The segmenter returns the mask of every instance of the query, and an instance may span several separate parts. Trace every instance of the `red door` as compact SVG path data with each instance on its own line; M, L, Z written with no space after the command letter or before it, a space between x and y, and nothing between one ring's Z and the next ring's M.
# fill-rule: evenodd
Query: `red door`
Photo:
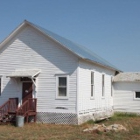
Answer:
M27 98L32 98L32 93L33 89L32 86L32 82L23 82L22 93L22 103L23 103L27 100L29 99Z

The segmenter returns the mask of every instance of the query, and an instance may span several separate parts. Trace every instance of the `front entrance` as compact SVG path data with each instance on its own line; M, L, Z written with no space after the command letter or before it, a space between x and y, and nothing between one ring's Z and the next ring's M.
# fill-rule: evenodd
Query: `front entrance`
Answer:
M27 98L32 98L32 96L33 86L32 88L33 84L32 82L23 82L22 87L22 104L27 100L29 99Z

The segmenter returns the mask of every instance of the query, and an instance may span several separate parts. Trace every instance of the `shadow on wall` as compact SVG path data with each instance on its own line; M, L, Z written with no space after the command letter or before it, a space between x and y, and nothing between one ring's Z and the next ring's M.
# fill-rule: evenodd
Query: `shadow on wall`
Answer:
M6 102L9 98L17 98L18 96L18 100L20 104L21 103L22 93L22 85L19 81L18 79L17 82L13 79L15 78L7 78L7 82L8 81L4 87L3 87L1 95L2 95L1 98L0 102L0 106Z

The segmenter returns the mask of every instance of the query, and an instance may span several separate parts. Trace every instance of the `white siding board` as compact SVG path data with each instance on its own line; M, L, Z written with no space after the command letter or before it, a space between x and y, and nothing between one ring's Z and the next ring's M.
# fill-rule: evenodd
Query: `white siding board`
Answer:
M134 95L135 91L140 91L140 82L116 82L114 83L113 84L114 92L113 96L114 104L114 109L115 111L130 112L140 112L140 100L134 100Z
M46 112L49 110L57 111L58 110L54 108L56 107L64 107L68 109L66 112L70 111L71 112L76 112L76 95L77 89L76 85L77 79L76 81L77 71L77 57L65 50L58 44L54 43L53 41L48 39L41 34L37 32L32 28L30 27L26 27L1 50L0 61L0 74L3 75L3 90L2 95L0 99L0 105L4 102L9 98L15 96L15 97L19 97L21 100L22 90L22 85L18 81L18 85L14 82L13 81L10 85L11 80L5 76L17 69L40 69L41 71L37 79L37 90L36 95L38 99L37 110L38 112L42 112L42 110ZM56 79L55 74L58 73L69 73L69 99L67 100L57 100L55 99L56 95ZM17 86L19 86L18 92L17 90Z
M104 110L112 108L113 104L113 100L111 96L111 76L114 75L114 71L109 70L105 68L99 66L95 64L90 64L92 63L85 62L81 60L79 63L79 112L93 111L97 111ZM94 85L94 99L91 99L91 71L94 71L94 78L95 76ZM102 74L105 74L105 98L102 98Z

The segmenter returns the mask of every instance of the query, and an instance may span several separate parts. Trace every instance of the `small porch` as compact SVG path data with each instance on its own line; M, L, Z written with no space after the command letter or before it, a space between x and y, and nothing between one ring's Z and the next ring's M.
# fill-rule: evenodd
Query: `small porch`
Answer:
M37 100L35 95L36 91L36 77L39 75L40 71L41 70L35 69L22 69L20 70L16 70L14 71L10 74L5 77L10 78L11 78L15 84L18 90L18 95L20 95L20 97L18 96L15 98L9 98L4 104L0 106L0 123L14 123L16 119L16 116L22 116L26 119L24 120L27 124L28 123L32 121L36 122L37 106Z
M18 105L18 98L9 98L9 100L4 103L0 108L0 124L2 124L13 123L14 125L16 118L16 116L22 116L26 119L24 121L27 123L31 122L31 119L32 117L35 123L36 121L37 110L36 112L37 99L35 98L28 98L19 108Z

